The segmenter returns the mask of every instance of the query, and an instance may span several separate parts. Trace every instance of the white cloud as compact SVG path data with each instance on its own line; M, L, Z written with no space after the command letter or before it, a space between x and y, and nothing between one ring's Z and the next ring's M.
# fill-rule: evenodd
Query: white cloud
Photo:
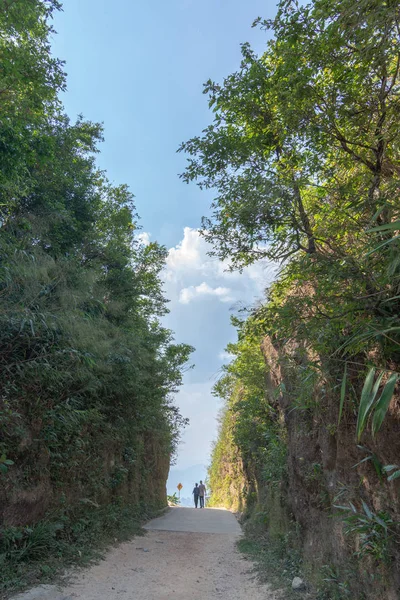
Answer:
M185 226L182 240L174 247L169 250L164 276L171 299L176 294L180 303L188 304L194 297L208 294L212 294L221 301L229 302L233 299L239 299L245 302L253 300L262 295L267 284L272 281L277 267L268 261L260 261L243 269L242 273L229 271L229 261L221 261L214 257L207 256L212 247L200 234L198 230ZM221 289L230 289L230 294L219 291L210 293L210 289L217 290ZM235 294L236 288L241 291Z
M189 304L193 300L202 296L214 296L218 298L221 302L228 302L233 301L234 298L231 295L231 290L228 288L219 286L214 288L210 286L205 282L203 282L199 285L195 286L191 286L184 288L180 291L179 298L179 302L182 304Z
M185 227L182 241L169 251L166 263L167 267L167 279L172 280L177 280L189 274L195 274L199 277L211 277L225 278L227 274L231 278L238 275L235 273L224 273L229 265L207 254L211 249L210 245L200 234L198 230L189 227Z
M136 237L142 245L148 246L150 243L150 234L147 232L143 232L139 234Z
M231 361L234 357L234 355L228 352L224 351L223 351L218 354L218 357L221 361L226 362Z
M183 273L189 269L194 269L197 271L201 268L205 255L204 241L200 236L198 231L188 227L184 227L184 236L181 242L175 247L170 249L169 252L166 263L167 267L167 278L180 273Z

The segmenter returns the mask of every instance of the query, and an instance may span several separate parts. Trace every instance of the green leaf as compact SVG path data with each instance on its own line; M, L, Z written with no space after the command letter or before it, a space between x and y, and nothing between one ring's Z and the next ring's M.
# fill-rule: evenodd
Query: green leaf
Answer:
M369 230L367 230L367 233L377 232L379 231L396 230L400 230L400 220L399 220L376 227L373 228Z
M399 241L400 241L400 236L395 236L397 237L390 238L390 239L383 242L376 247L365 254L365 257L367 257L381 249L383 247L394 242Z
M383 471L387 473L391 471L399 468L399 466L397 465L387 465L383 467Z
M364 500L362 500L362 505L365 513L370 521L372 518L372 513L367 504L366 504Z
M385 529L386 532L388 528L387 526L387 522L386 524L385 521L378 516L376 514L374 517L375 521Z
M345 367L341 388L340 404L338 422L338 426L340 425L342 414L345 398L346 390L347 370L347 363L346 361Z
M391 401L398 378L397 374L393 374L389 379L385 386L379 399L376 405L372 422L372 435L375 436L381 427L385 417Z
M392 481L398 478L400 478L400 470L396 471L392 474L392 475L388 477L388 481Z
M380 461L379 461L377 457L374 453L371 455L371 459L376 472L378 477L381 483L383 480L382 465Z
M359 441L366 425L368 417L379 387L383 374L383 373L380 374L374 385L373 384L375 373L375 368L371 368L365 380L361 396L356 429L357 439Z
M349 502L349 504L353 513L356 514L357 514L357 511L353 503Z
M380 216L387 206L385 203L383 206L379 207L375 213L372 218L372 221L376 221L379 216Z
M389 302L391 302L400 298L400 295L396 295L398 296L393 296L383 301L382 304Z

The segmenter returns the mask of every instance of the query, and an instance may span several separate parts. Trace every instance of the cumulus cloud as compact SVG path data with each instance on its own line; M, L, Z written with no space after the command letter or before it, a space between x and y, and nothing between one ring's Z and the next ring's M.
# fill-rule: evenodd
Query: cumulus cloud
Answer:
M209 288L216 289L229 287L230 293L212 292L216 299L227 302L233 299L240 299L246 302L250 297L254 300L255 293L261 295L269 282L273 279L276 268L277 267L268 261L261 261L244 269L242 273L229 271L229 261L221 261L214 257L207 256L212 246L200 235L198 230L185 226L182 240L174 247L169 250L164 278L166 282L172 284L171 287L179 287L178 296L180 297L182 291L184 299L201 295L210 294ZM234 287L245 292L238 294L234 293ZM183 291L187 288L191 288L189 292ZM230 299L222 300L229 297Z
M179 302L182 304L189 304L193 300L200 297L205 296L213 296L217 298L222 302L229 302L234 299L231 294L231 290L228 288L219 286L214 288L210 286L205 282L203 282L199 285L195 286L191 286L184 288L180 291L179 298Z
M147 232L142 232L136 236L137 240L139 240L139 242L145 246L148 246L150 243L150 234Z
M167 279L179 274L183 273L189 269L195 269L197 272L201 267L204 261L205 255L207 250L204 245L205 241L200 236L198 231L189 227L184 227L184 236L181 242L177 246L170 249L168 255L166 263L167 267Z

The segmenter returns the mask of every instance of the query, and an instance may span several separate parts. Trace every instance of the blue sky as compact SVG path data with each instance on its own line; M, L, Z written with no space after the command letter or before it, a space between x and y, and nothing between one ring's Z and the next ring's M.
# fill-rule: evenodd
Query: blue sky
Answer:
M177 399L183 414L192 419L178 458L178 466L182 468L207 461L211 440L215 437L218 406L210 390L226 357L222 354L226 343L235 338L230 324L230 316L240 303L248 304L259 298L272 273L268 265L256 265L242 275L225 273L222 264L207 257L207 246L197 233L202 215L207 214L212 192L202 192L194 185L186 186L177 176L185 168L185 156L175 153L181 142L199 133L213 119L202 91L203 83L209 78L219 81L238 68L240 61L240 43L248 41L260 53L268 40L265 33L250 27L256 16L271 17L276 13L276 0L169 0L138 1L132 0L66 0L63 11L55 17L54 55L65 60L69 88L62 98L67 112L72 119L82 113L88 120L104 122L105 140L97 161L114 183L128 183L135 196L143 232L166 246L170 251L165 277L171 312L166 322L175 332L178 341L196 346L194 360L196 367L185 376L185 384Z

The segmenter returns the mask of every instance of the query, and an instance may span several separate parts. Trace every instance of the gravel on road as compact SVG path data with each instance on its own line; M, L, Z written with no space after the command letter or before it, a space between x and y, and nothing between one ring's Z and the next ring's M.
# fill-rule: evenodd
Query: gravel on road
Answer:
M253 564L240 554L235 545L241 531L234 516L226 511L175 508L159 519L149 523L146 536L133 539L110 550L101 562L75 574L68 585L57 592L51 600L190 600L194 598L209 600L282 600L282 596L265 585L260 585L252 571ZM36 600L35 596L25 596L20 600ZM185 530L173 530L177 527Z

